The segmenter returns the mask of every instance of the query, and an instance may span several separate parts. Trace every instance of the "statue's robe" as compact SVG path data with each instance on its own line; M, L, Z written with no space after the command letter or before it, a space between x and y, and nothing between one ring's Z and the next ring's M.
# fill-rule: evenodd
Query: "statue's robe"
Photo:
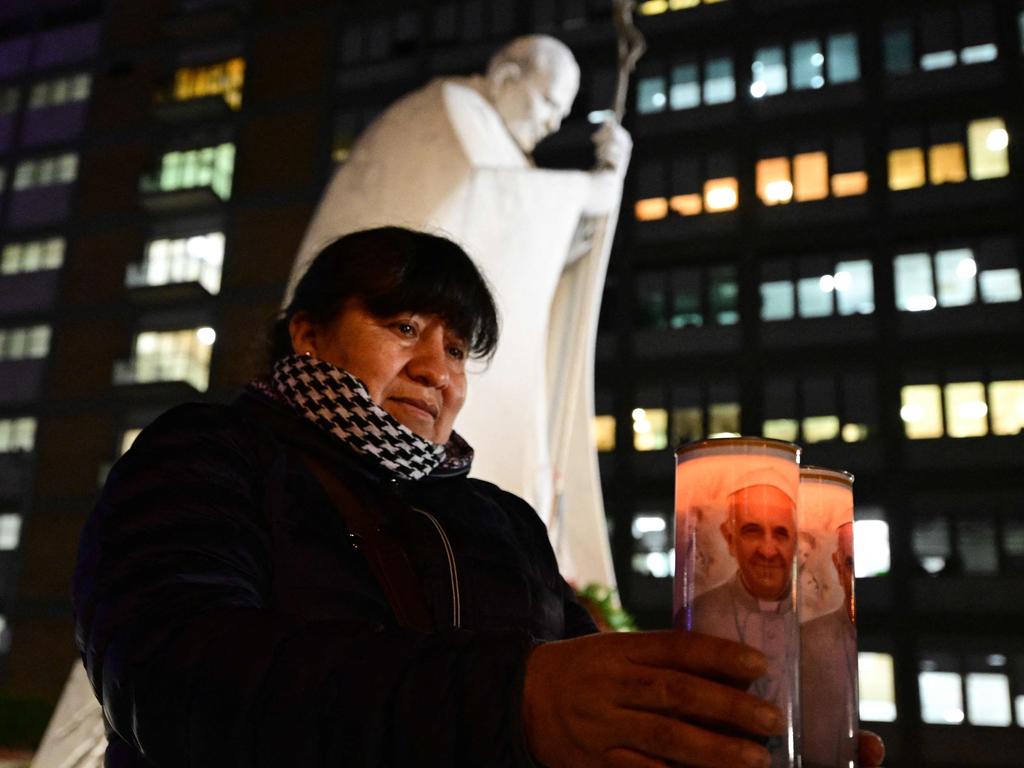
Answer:
M531 502L546 522L551 520L554 497L550 401L576 403L568 433L569 460L557 469L564 480L565 527L555 544L567 576L581 582L614 583L595 455L589 431L593 408L592 348L600 296L592 287L579 314L565 311L571 292L565 289L566 264L573 236L592 188L592 175L588 172L538 169L520 149L483 93L483 77L439 78L399 100L369 126L328 185L297 254L285 300L319 249L343 234L368 227L398 225L446 236L461 245L479 266L495 292L501 320L501 341L489 367L470 365L468 397L455 428L475 447L474 476L491 481ZM573 365L586 371L557 370L560 381L547 382L549 339L560 338L567 326L564 318L551 327L550 317L585 317L584 327L569 329L587 342L589 354L575 355Z

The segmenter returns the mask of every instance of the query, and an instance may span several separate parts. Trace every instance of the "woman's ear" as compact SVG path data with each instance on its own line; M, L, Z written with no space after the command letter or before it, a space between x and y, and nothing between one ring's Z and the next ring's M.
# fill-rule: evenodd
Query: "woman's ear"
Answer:
M291 317L288 327L293 353L303 355L317 355L317 347L318 327L311 317L308 312L300 310Z

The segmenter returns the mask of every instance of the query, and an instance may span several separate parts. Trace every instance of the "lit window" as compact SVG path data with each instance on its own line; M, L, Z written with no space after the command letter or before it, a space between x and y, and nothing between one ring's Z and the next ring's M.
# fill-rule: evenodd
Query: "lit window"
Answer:
M785 92L788 87L784 48L779 46L758 49L755 53L752 65L752 82L750 88L751 95L755 98L760 98Z
M946 724L958 724L963 722L964 718L961 677L957 672L939 671L920 671L918 678L921 712L921 718L925 723Z
M977 265L969 248L961 248L936 252L936 279L938 291L938 305L943 306L961 306L974 303L976 299L976 283Z
M862 171L854 171L841 173L833 174L831 178L831 184L832 196L839 197L855 196L865 194L868 188L868 177L866 172Z
M49 353L51 330L49 325L36 325L36 326L13 328L0 328L0 360L35 359L46 357Z
M701 195L697 193L682 195L677 195L670 198L668 202L670 209L682 216L691 216L700 214L703 210L703 201Z
M705 104L711 105L732 102L735 98L735 82L732 59L726 56L709 57L705 63L705 77L703 87L703 96Z
M699 78L698 66L692 63L673 66L671 73L671 81L669 93L669 105L672 110L681 110L699 106L701 102L701 86Z
M890 654L870 652L858 652L859 702L859 714L861 720L876 722L894 722L898 716L895 700L894 669L893 658Z
M664 111L667 103L665 78L661 77L648 77L639 79L637 86L637 111L642 114Z
M795 419L767 419L762 424L762 435L767 438L782 440L791 442L795 442L799 436L799 422Z
M986 303L1000 303L1021 301L1022 293L1020 273L1017 268L1003 268L1005 269L988 270L982 271L979 275L979 283L982 300Z
M797 201L807 201L824 199L829 195L828 159L824 151L796 154L793 159L794 196Z
M889 188L896 191L914 188L923 186L925 182L925 163L923 151L919 148L904 148L890 151L888 155L888 166Z
M804 418L802 424L802 440L809 444L834 440L839 437L840 427L840 421L838 416L816 416Z
M138 286L150 286L197 282L213 295L219 293L224 249L224 235L218 231L184 238L154 240L147 245L144 259L139 265L130 265L126 277L126 284L131 287Z
M873 275L871 262L867 260L851 260L837 263L833 279L837 306L839 315L866 314L874 313Z
M91 87L91 76L85 72L75 75L69 76L38 83L31 88L29 99L29 109L37 109L75 102L83 101L89 98Z
M956 53L952 50L944 50L923 54L920 59L920 65L921 69L926 71L951 68L956 65L957 61Z
M155 183L156 190L165 192L181 189L209 187L224 201L230 198L235 156L235 148L233 143L225 143L215 146L183 151L174 151L166 153L161 160L159 175ZM143 185L144 191L149 191L154 185L146 181Z
M791 281L773 281L760 284L761 298L761 319L765 321L785 320L793 318L795 311L795 306L793 290L793 285Z
M709 304L710 314L718 325L734 325L739 322L738 299L739 291L735 267L729 266L721 266L709 270Z
M945 395L946 436L957 438L982 436L988 433L987 420L988 407L985 401L984 385L979 382L964 382L945 385Z
M204 328L140 333L136 338L134 355L131 361L118 363L115 369L115 382L128 384L167 381L178 381L187 382L200 391L207 391L209 380L209 369L212 347L217 335L211 327Z
M960 183L967 179L966 164L963 145L958 142L954 142L930 146L928 152L929 184L936 185L947 183Z
M646 0L639 5L638 10L641 15L658 15L664 13L669 10L669 5L668 0Z
M971 121L967 128L969 162L971 180L981 180L1008 176L1009 170L1007 150L1009 138L1004 122L1000 117Z
M901 388L901 406L900 415L903 422L906 437L910 439L923 439L938 438L943 436L941 393L939 385L912 385Z
M66 241L62 238L48 238L50 239L18 243L12 243L4 246L0 260L0 274L12 274L56 269L62 266Z
M756 167L756 180L758 196L765 205L772 205L789 202L793 196L793 186L790 174L790 160L784 156L759 160Z
M740 432L740 407L738 403L723 402L711 404L708 411L708 437L729 435L738 436Z
M791 86L794 90L805 89L816 89L824 86L825 80L823 75L825 59L819 41L815 39L796 41L790 46L792 74Z
M833 314L833 305L832 294L834 290L834 278L830 275L800 279L797 284L797 289L799 312L800 317L807 318L823 317Z
M20 534L22 519L20 515L12 513L0 514L0 551L9 551L17 548L20 538Z
M889 528L886 521L873 519L856 520L854 524L855 558L855 574L857 578L868 577L875 577L887 574L891 568L889 533Z
M998 47L993 43L980 44L964 47L960 53L960 59L961 63L967 65L994 61L998 56Z
M993 381L988 386L988 400L991 410L992 434L997 435L1016 435L1024 431L1024 381L1019 380L1011 381Z
M137 438L142 433L142 428L133 428L125 430L124 431L121 436L119 451L119 455L123 455L130 449Z
M611 415L596 415L593 420L592 425L592 439L597 451L602 452L614 451L615 445L615 417Z
M829 35L827 43L827 73L829 84L835 84L856 81L860 78L859 59L856 34L851 33Z
M175 101L183 101L212 96L221 96L231 109L238 110L241 106L245 67L245 59L237 57L226 61L199 67L188 67L179 69L175 74L173 92Z
M664 450L667 446L667 434L668 418L666 409L654 408L636 408L632 411L634 439L634 450L641 451Z
M662 219L667 216L669 207L667 199L663 197L658 197L639 200L635 203L635 215L637 220L642 221L649 221Z
M657 578L663 578L671 576L674 570L674 551L672 547L672 532L664 513L654 510L637 512L632 518L631 533L634 543L634 551L631 561L632 568L636 573Z
M1012 722L1009 681L1006 674L973 672L966 675L967 713L968 721L974 725L991 726L1009 726Z
M898 255L894 260L896 299L897 307L902 310L915 312L933 310L937 305L932 280L931 258L927 253Z
M704 207L710 213L726 211L736 209L738 202L738 180L732 177L708 180L704 186Z
M987 574L994 574L999 570L998 551L994 521L987 516L975 517L971 516L959 519L956 526L957 548L963 573L968 575Z
M851 443L867 440L870 435L870 430L866 424L858 423L847 423L842 426L841 433L842 442Z
M695 269L677 269L672 272L670 288L672 296L669 317L669 326L674 329L702 326L704 321L702 310L702 281L700 271Z
M68 184L74 181L77 176L78 156L72 153L66 153L62 155L23 161L16 166L13 188L16 190Z
M29 417L0 419L0 453L18 452L23 451L28 452L33 450L36 430L36 419Z
M672 432L675 444L702 439L704 434L702 409L697 407L684 407L672 409Z

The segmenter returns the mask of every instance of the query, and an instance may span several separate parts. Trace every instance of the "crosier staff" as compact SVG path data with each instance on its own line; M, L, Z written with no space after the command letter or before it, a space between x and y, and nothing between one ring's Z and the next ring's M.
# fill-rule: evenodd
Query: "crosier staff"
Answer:
M561 330L557 343L549 345L548 369L551 376L548 387L552 432L549 436L555 470L553 511L549 521L549 533L557 553L564 555L566 486L572 486L571 498L575 507L585 506L594 521L603 522L603 507L596 457L589 440L590 422L594 414L592 377L598 311L621 201L621 192L611 210L603 216L581 218L567 260L568 264L556 304L561 310L551 316L551 324ZM605 123L605 130L621 122L625 113L630 77L646 47L645 39L633 21L634 0L613 0L613 16L617 32L618 68L616 89L612 109L614 116ZM609 553L606 549L588 556L604 561L607 584L615 583ZM573 451L580 452L581 459L572 472L567 471ZM598 158L598 169L612 170L613 165L605 158ZM589 334L581 334L580 329L593 329Z

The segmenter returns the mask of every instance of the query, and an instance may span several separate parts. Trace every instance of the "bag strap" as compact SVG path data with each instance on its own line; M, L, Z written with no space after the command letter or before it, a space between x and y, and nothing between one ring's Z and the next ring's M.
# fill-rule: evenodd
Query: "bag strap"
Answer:
M393 538L380 528L380 512L373 503L358 498L352 491L327 465L307 451L300 451L302 458L326 492L354 538L357 547L363 554L372 573L383 591L400 627L428 633L434 630L427 606L405 549Z

